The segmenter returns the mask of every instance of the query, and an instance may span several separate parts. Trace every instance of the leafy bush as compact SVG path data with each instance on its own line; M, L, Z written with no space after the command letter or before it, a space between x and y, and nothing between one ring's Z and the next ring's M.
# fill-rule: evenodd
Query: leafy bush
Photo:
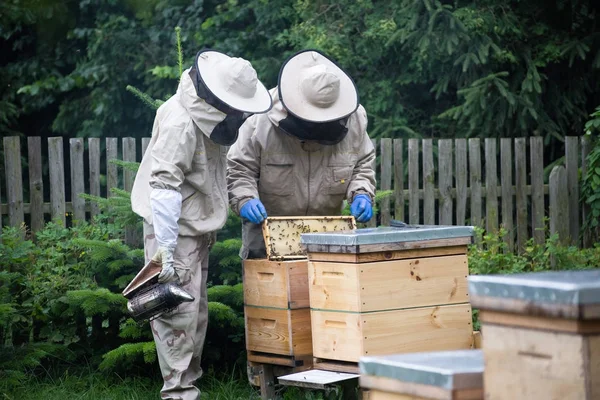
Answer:
M526 244L525 251L519 254L510 252L503 238L506 234L505 230L501 229L498 234L483 234L483 229L476 227L477 244L471 245L468 254L470 275L527 273L554 270L579 270L600 268L600 243L593 248L579 249L574 246L567 246L561 245L557 235L552 235L542 244L536 244L532 238ZM473 311L474 328L479 329L477 310Z
M132 217L128 192L116 191L115 196L99 204L103 212L93 221L66 228L56 223L48 223L43 230L37 233L35 243L20 229L6 227L0 235L0 259L4 260L0 275L0 380L4 386L22 384L27 376L34 376L39 367L50 363L59 369L71 366L73 362L85 361L93 369L148 375L147 363L154 364L156 360L155 347L148 324L134 322L126 312L126 300L120 293L144 264L144 249L133 249L123 243L125 227L140 226L141 219ZM244 348L243 290L241 284L240 239L234 237L239 231L239 218L231 215L224 229L218 236L224 240L215 244L211 252L211 269L208 292L209 304L209 328L202 365L210 369L217 365L219 371L228 370L243 360Z
M586 134L592 142L592 148L587 158L588 167L586 172L582 177L582 201L590 208L590 212L583 226L584 234L592 235L592 240L596 240L600 239L600 106L591 116L592 118L585 125Z

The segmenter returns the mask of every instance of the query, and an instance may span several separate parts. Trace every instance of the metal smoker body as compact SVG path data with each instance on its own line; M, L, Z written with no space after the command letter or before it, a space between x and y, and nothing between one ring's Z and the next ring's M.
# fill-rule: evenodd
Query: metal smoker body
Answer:
M194 297L176 284L172 283L162 284L158 283L158 276L162 268L161 264L154 261L151 261L144 266L123 292L124 297L128 298L127 307L128 311L134 320L139 321L155 319L161 315L174 309L182 303L194 301Z

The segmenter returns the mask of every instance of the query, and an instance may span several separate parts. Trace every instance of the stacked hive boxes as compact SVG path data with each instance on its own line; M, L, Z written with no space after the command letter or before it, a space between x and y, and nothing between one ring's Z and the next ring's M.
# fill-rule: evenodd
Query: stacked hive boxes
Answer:
M311 217L297 218L275 217L267 219L263 226L263 232L267 249L267 259L245 260L243 264L245 325L246 329L246 346L248 353L248 360L252 362L293 367L301 369L308 368L312 365L312 346L308 286L307 258L300 246L300 234L308 232L318 232L355 229L354 217Z
M474 276L469 279L472 306L480 310L480 318L484 340L483 349L485 364L484 384L485 398L490 400L501 399L595 400L600 399L600 270L570 272L550 272L501 276Z
M309 255L308 276L311 314L313 351L315 367L341 372L357 372L359 357L366 356L413 352L455 350L472 348L473 342L472 318L467 289L468 264L466 255L467 247L472 241L473 227L417 226L370 228L350 232L302 234L302 243Z

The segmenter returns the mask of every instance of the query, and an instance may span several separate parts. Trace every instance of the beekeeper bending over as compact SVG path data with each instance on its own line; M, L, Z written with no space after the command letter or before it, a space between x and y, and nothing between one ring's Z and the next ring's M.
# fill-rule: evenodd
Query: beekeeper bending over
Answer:
M212 234L225 224L228 212L226 180L226 147L234 143L238 136L238 130L249 113L261 113L270 110L272 100L250 63L240 58L232 58L215 51L200 51L197 56L194 66L183 73L176 93L158 109L154 123L151 140L138 171L131 196L133 210L144 218L144 246L147 263L151 257L162 262L162 270L158 278L160 283L175 281L196 299L192 302L184 303L175 310L152 321L151 325L164 382L161 392L161 399L199 400L200 392L193 384L202 374L200 362L206 332L208 315L206 288L209 249Z
M310 50L300 52L286 61L280 70L278 86L270 91L273 98L273 108L266 114L256 115L248 119L241 128L239 140L230 148L227 158L228 166L227 178L230 207L243 219L241 258L266 258L265 246L259 223L269 216L340 215L344 198L351 203L351 212L359 222L367 222L372 216L372 205L374 200L375 178L373 167L375 152L367 133L367 118L365 109L359 103L357 91L351 78L331 60L320 52Z

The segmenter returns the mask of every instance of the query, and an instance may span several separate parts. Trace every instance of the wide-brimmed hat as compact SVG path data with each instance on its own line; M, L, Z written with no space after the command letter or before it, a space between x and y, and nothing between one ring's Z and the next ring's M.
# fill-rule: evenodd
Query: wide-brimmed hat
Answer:
M272 99L266 88L257 77L257 73L249 61L241 58L230 57L223 53L212 50L201 50L196 57L196 67L202 81L211 93L229 106L237 110L250 113L264 113L272 107Z
M280 71L278 84L279 96L285 108L296 117L313 122L326 122L341 119L355 112L359 105L358 93L354 82L347 73L328 57L316 50L304 50L289 58L283 65Z

